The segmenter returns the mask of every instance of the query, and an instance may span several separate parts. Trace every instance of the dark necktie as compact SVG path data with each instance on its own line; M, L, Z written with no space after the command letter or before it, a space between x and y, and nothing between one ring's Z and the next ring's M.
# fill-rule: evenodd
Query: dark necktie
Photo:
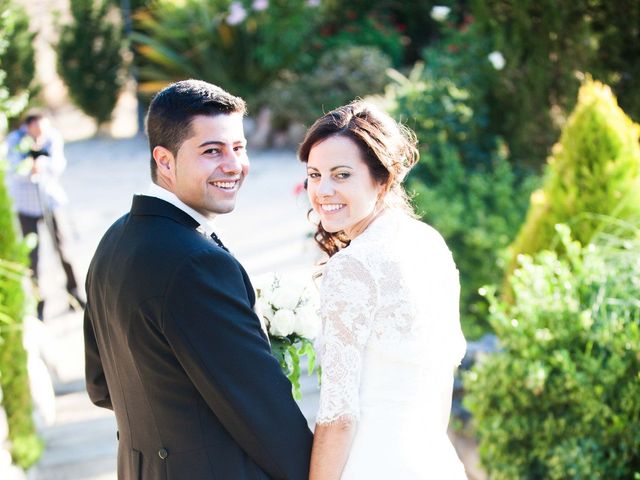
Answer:
M221 248L226 251L229 252L229 251L224 245L216 234L215 232L212 232L210 236L213 241Z

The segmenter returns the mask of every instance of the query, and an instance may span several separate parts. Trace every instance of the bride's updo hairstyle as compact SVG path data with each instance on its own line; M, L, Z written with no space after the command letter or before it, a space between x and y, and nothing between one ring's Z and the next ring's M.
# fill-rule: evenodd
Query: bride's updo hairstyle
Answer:
M408 172L419 159L416 136L410 129L398 123L387 114L371 104L361 100L356 100L347 105L335 109L318 119L307 132L298 152L301 161L307 164L311 148L330 137L342 136L351 140L357 145L373 179L384 187L380 202L380 208L399 208L414 214L402 183ZM349 244L349 240L343 232L328 233L319 222L314 238L324 252L331 256Z

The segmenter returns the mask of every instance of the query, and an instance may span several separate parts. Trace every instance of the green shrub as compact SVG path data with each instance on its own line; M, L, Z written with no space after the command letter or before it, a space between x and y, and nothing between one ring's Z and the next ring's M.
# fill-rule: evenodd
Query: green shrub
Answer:
M42 444L36 433L32 417L32 405L27 370L27 358L22 342L22 322L25 311L25 294L23 290L23 283L27 260L27 251L24 244L18 241L15 230L15 218L6 186L4 175L6 161L2 157L5 149L0 147L0 386L4 394L2 404L7 413L12 456L15 463L25 468L33 464L42 453ZM8 90L4 85L5 73L0 67L0 136L4 137L8 117L14 116L23 109L27 99L26 93L19 97L11 97ZM0 54L2 54L13 29L15 17L5 11L0 14Z
M0 58L0 67L6 74L4 85L12 96L26 91L33 97L37 92L34 85L35 73L35 52L34 41L36 33L29 30L29 18L24 8L8 0L0 0L0 11L6 11L12 18L12 27L6 38L8 43L5 50Z
M463 53L458 57L445 54L451 41L446 41L434 51L425 51L426 67L418 64L407 78L394 72L394 83L387 88L386 102L391 113L416 132L419 141L421 160L410 177L408 187L415 192L414 202L419 215L442 233L453 253L461 274L461 320L467 338L477 338L487 331L486 302L477 292L485 284L498 282L502 276L502 251L509 245L522 221L534 180L511 166L502 140L487 130L487 107L482 101L483 86L491 76L491 67L483 52ZM474 42L470 31L455 34L455 42L462 42L481 50L481 40Z
M632 229L613 236L600 236L585 248L571 239L568 227L560 225L559 231L565 250L564 258L551 251L543 251L532 257L522 256L520 267L509 280L515 297L511 305L498 301L492 293L488 293L491 305L490 323L499 337L501 351L486 358L466 375L464 382L466 390L465 403L472 413L480 443L481 460L492 479L631 479L640 474L640 351L640 303L637 298L640 287L640 229Z
M57 48L58 58L58 72L67 86L71 100L85 113L96 120L99 125L108 122L118 99L118 95L124 81L123 70L124 66L123 53L124 44L122 38L121 27L110 20L112 8L109 0L71 0L70 6L73 19L71 23L61 27L60 38Z
M640 126L632 122L618 106L615 98L608 87L598 82L588 81L581 87L577 106L563 130L559 143L553 149L542 188L533 194L527 218L512 246L512 258L507 274L515 267L517 254L531 254L541 250L553 248L554 226L558 223L569 224L577 240L584 244L588 243L601 225L598 215L612 216L621 219L640 219Z
M314 48L322 53L327 51L356 46L366 46L378 49L390 59L395 67L401 67L404 54L404 47L402 35L389 20L387 15L371 13L367 15L358 15L356 11L350 10L344 11L344 6L341 1L339 12L327 12L327 20L321 23L320 34L313 41ZM370 3L375 5L375 1Z
M245 98L252 108L257 95L277 77L279 72L286 68L298 69L309 66L312 62L310 39L314 37L315 28L321 16L318 9L298 0L284 0L270 1L265 10L256 10L247 3L224 0L186 0L180 3L169 0L156 0L150 3L150 9L138 11L135 16L133 40L141 92L145 94L153 94L168 83L185 78L199 78L221 86ZM241 8L246 14L246 18L233 18L231 7L232 2L236 11Z
M391 65L390 59L376 48L359 46L345 46L327 52L322 55L314 69L304 75L288 71L265 92L264 101L273 111L276 125L285 125L292 121L296 121L308 126L325 113L358 97L382 92L388 80L386 72Z
M599 79L612 85L628 112L636 121L640 120L640 41L640 3L634 0L609 1L605 0L580 0L568 2L553 0L542 0L535 2L514 2L510 0L473 0L470 4L472 12L488 38L492 38L496 49L504 54L506 64L492 91L493 96L492 121L498 132L505 137L515 160L540 167L556 139L568 113L575 105L576 94L580 84L577 73L591 72Z

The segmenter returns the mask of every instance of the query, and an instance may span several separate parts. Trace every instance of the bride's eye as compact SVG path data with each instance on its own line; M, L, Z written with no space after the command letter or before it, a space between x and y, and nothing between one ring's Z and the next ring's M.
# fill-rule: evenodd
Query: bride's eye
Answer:
M308 172L307 175L308 178L312 179L316 179L320 177L320 174L317 172Z
M341 179L346 179L350 177L352 175L348 172L340 172L336 174L336 178Z

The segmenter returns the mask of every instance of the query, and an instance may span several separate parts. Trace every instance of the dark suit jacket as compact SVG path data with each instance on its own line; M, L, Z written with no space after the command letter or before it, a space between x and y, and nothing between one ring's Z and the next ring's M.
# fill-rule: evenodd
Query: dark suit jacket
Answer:
M130 213L117 221L106 233L99 245L90 266L86 286L88 300L85 315L86 383L90 398L96 405L114 410L119 432L118 479L161 479L178 480L307 479L312 435L303 416L292 398L290 383L281 372L253 310L255 295L246 272L234 257L195 230L198 224L192 217L165 201L153 197L135 196Z

